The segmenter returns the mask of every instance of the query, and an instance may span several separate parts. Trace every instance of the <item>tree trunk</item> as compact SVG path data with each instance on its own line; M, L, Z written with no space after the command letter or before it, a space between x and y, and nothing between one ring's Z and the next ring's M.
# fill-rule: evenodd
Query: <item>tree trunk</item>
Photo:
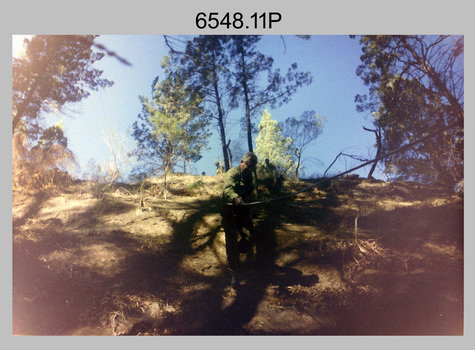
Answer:
M242 41L241 43L240 51L241 55L242 75L242 84L245 103L245 112L247 136L249 152L253 152L252 131L251 124L250 105L250 101L248 88L247 81L247 75L245 61L245 57L244 50L242 46Z
M230 169L230 165L226 141L226 134L224 124L224 115L221 104L221 99L218 86L216 74L216 68L214 71L215 76L213 84L214 89L216 98L216 102L218 110L218 125L220 134L222 151L224 160L225 171L228 171Z
M376 130L374 130L363 127L363 129L367 131L374 132L376 137L377 151L375 159L376 157L376 159L380 157L381 153L382 144L381 135L381 128L379 128ZM368 174L368 178L373 178L373 174L376 168L377 164L378 161L376 160L377 161L373 162L372 166Z

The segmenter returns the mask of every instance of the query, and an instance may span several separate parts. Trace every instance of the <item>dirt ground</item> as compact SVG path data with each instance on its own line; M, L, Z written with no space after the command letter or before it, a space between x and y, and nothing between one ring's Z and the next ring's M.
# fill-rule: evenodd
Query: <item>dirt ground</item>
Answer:
M224 233L220 224L222 179L218 176L173 175L166 198L160 191L162 185L158 179L141 190L138 185L112 185L105 193L97 192L97 183L77 182L61 189L28 195L20 191L13 191L12 265L13 269L13 334L18 335L460 335L464 333L463 196L414 183L390 183L357 179L342 179L320 185L293 197L253 207L258 238L256 245L249 253L241 255L243 266L237 287L231 288L231 273L226 264ZM290 193L312 184L311 180L285 184L284 193ZM274 196L264 188L260 192L268 198Z

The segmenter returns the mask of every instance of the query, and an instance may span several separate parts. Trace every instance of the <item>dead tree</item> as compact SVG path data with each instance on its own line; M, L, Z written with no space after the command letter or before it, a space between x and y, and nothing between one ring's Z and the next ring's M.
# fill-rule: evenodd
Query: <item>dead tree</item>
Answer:
M374 132L375 133L376 141L377 151L375 159L376 159L373 163L371 168L368 174L368 178L373 178L373 174L376 168L378 160L381 155L382 142L381 133L381 129L379 126L378 129L372 130L374 129L369 129L363 126L364 131Z

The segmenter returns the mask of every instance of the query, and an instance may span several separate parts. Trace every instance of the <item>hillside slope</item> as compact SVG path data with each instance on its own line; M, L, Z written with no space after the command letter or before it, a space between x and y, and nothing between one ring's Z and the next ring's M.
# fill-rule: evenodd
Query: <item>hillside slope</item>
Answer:
M46 335L128 335L269 334L273 335L414 334L446 335L463 334L463 197L414 183L393 184L356 179L343 179L313 188L294 197L253 207L258 235L258 246L242 257L245 268L239 286L231 289L231 274L226 265L224 233L220 225L222 179L217 176L176 175L171 178L166 197L159 179L141 189L138 185L115 185L102 194L92 182L76 182L57 190L34 195L13 191L13 334ZM284 193L290 193L310 185L311 181L285 184ZM263 187L260 192L267 197L273 196Z

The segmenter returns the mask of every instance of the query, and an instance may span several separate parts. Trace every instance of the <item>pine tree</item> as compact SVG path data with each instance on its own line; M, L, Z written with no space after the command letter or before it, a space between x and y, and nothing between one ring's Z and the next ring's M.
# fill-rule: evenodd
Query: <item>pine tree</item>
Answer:
M136 154L140 163L133 172L144 173L150 175L158 173L168 174L177 164L179 160L197 162L201 157L201 153L207 144L207 140L210 135L206 128L209 122L208 118L201 114L199 106L202 99L196 94L185 89L185 82L178 73L170 73L166 80L160 83L157 77L152 86L152 99L145 97L140 97L143 107L143 111L138 117L143 123L135 122L133 126L133 136L137 142Z
M233 102L237 104L243 102L245 115L242 119L246 132L249 152L253 151L252 135L255 130L254 119L267 105L274 109L291 100L291 96L301 87L305 85L310 85L312 81L312 75L308 72L299 72L296 63L293 63L284 76L279 69L273 69L274 59L263 54L257 50L257 45L263 36L254 36L239 35L235 36L230 36L229 47L234 68L233 75Z
M259 133L256 139L256 148L255 152L260 162L263 163L267 158L276 167L279 174L286 176L292 175L295 171L297 165L295 157L295 151L293 141L291 138L282 136L282 128L277 121L272 119L270 114L266 109L263 113L258 129L259 129Z
M38 138L42 131L41 119L42 113L47 113L53 111L61 112L64 107L70 103L78 102L90 95L90 91L111 86L113 82L101 78L102 72L91 66L103 57L105 53L95 53L92 49L94 36L72 35L37 35L26 41L26 54L20 58L13 58L12 65L12 133L19 131L27 132L30 139Z
M227 129L226 125L227 117L232 109L236 107L231 94L232 86L231 71L229 70L230 60L230 52L228 48L229 36L223 35L200 35L186 42L186 49L182 52L171 48L170 52L170 56L166 58L164 69L168 72L174 71L182 74L186 82L186 86L191 90L195 90L203 98L202 112L215 121L222 149L225 169L229 171L231 164L229 154L229 141L227 138Z
M397 154L384 160L386 171L402 179L410 179L432 183L444 184L451 187L463 178L464 138L463 130L464 110L464 36L377 35L379 36L362 36L360 40L363 47L362 63L357 70L357 75L361 77L370 90L368 95L356 96L357 110L371 113L374 119L374 129L379 133L381 153L385 154L441 128L457 123L458 127L449 130L423 142L402 153Z

